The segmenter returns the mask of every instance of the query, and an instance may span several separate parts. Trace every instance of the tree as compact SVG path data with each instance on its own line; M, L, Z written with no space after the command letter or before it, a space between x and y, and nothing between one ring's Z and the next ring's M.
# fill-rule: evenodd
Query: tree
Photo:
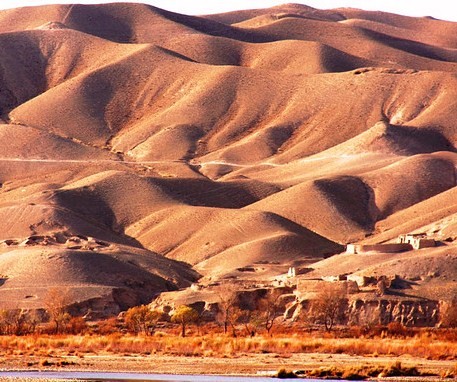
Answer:
M281 292L272 289L270 290L265 290L263 297L256 301L255 305L244 309L234 309L233 313L237 319L243 324L246 331L246 334L252 337L256 335L260 328L264 328L266 332L270 335L277 318L280 317L281 310L280 303Z
M157 311L151 310L148 306L143 305L129 308L125 315L125 323L129 331L136 334L143 333L147 335L153 334L158 322L161 317L161 313Z
M172 316L171 319L172 322L177 323L181 325L181 334L184 338L186 334L186 326L189 324L198 320L199 316L198 312L194 309L185 305L181 305L183 306L178 307Z
M67 306L69 302L68 290L61 290L57 288L53 288L48 291L44 301L45 308L49 316L50 321L54 324L54 333L60 333L64 331L66 326L71 319L71 315L67 311Z
M218 293L217 293L220 301L218 304L218 312L216 316L216 321L222 325L224 330L225 335L228 331L228 327L231 326L233 336L236 336L235 324L239 317L240 316L239 311L236 306L237 298L237 291L233 285L225 285L219 289Z
M259 327L261 327L263 323L262 317L261 316L261 312L257 309L253 310L247 309L239 309L238 311L240 320L243 324L247 335L253 337L257 334Z
M280 315L280 306L279 302L281 294L275 293L272 291L267 294L264 298L260 300L258 308L261 314L261 319L263 322L264 328L270 336L275 321Z
M311 308L315 321L323 322L326 330L330 332L335 323L342 319L342 315L345 309L346 301L346 289L336 284L334 285L327 285L317 294L316 298L312 301Z

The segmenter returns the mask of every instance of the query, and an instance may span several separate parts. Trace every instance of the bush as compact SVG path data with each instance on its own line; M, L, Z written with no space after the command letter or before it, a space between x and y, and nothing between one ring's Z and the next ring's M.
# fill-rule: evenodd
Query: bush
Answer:
M454 367L443 372L441 375L442 378L457 378L457 363Z
M413 377L422 375L416 367L403 367L399 361L394 364L389 366L380 366L382 365L374 366L365 365L359 366L337 366L326 368L324 367L309 371L304 374L308 377L315 377L329 379L361 380L365 379L391 377Z
M379 377L390 377L411 376L420 376L421 374L416 367L403 367L401 363L399 361L394 364L385 368L384 369L380 374Z
M37 325L39 321L37 317L34 313L27 310L19 309L13 310L4 310L0 312L0 334L5 335L23 335L27 334L34 333Z
M283 379L287 379L298 378L297 374L292 371L288 371L285 369L280 369L276 375L276 378Z
M97 332L102 335L111 334L120 332L121 330L118 326L118 322L116 317L112 317L98 322L97 325Z
M396 336L401 336L403 337L407 335L408 331L406 327L402 324L398 322L392 322L387 325L387 332L389 335Z
M82 334L86 332L87 328L87 324L83 317L71 317L68 323L65 328L65 332L69 334Z

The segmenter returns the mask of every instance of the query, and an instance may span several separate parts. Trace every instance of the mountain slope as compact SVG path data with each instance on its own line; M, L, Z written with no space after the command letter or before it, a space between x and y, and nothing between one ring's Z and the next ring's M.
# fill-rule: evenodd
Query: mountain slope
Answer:
M327 274L337 259L324 259L344 251L344 245L355 242L374 243L394 241L399 234L422 231L442 239L452 257L457 230L454 191L456 184L457 25L449 22L350 9L320 10L296 4L198 17L177 14L143 4L117 3L98 5L53 5L0 11L0 269L6 280L0 287L0 305L10 306L16 299L22 307L42 307L49 288L66 286L77 311L104 306L112 313L149 300L162 291L186 287L201 277L201 283L230 279L267 281L293 266L320 269ZM420 272L436 263L441 270L447 252L438 250L416 261ZM380 272L383 266L394 272L390 257L366 265L368 272ZM364 272L360 259L348 255L345 267L352 272ZM36 291L26 282L33 269Z

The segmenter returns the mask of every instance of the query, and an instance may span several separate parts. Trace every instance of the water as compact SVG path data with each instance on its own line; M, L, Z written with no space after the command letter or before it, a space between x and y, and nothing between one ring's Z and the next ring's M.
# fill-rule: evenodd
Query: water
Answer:
M47 378L76 380L89 381L112 382L132 382L136 381L153 382L262 382L285 381L297 381L297 379L280 379L265 377L248 377L226 376L196 375L173 375L157 374L135 373L82 372L68 371L42 371L26 371L8 372L4 371L0 373L0 377L32 378L41 379Z

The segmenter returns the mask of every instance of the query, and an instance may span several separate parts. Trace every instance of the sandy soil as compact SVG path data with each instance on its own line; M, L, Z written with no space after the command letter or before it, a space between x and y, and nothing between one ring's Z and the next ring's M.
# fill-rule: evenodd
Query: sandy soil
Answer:
M231 357L215 357L211 356L203 357L155 355L142 355L126 354L117 356L93 355L87 355L82 358L77 356L57 356L45 358L48 362L48 366L43 366L44 357L27 357L17 356L5 358L0 361L0 369L5 370L61 370L131 372L147 372L161 374L204 374L227 375L270 375L282 368L290 370L303 370L334 366L341 367L365 365L390 365L399 360L403 366L416 366L420 371L438 374L451 369L455 366L455 361L433 361L409 356L393 357L365 357L342 354L321 354L317 353L299 354L292 354L286 357L274 354L243 354Z

